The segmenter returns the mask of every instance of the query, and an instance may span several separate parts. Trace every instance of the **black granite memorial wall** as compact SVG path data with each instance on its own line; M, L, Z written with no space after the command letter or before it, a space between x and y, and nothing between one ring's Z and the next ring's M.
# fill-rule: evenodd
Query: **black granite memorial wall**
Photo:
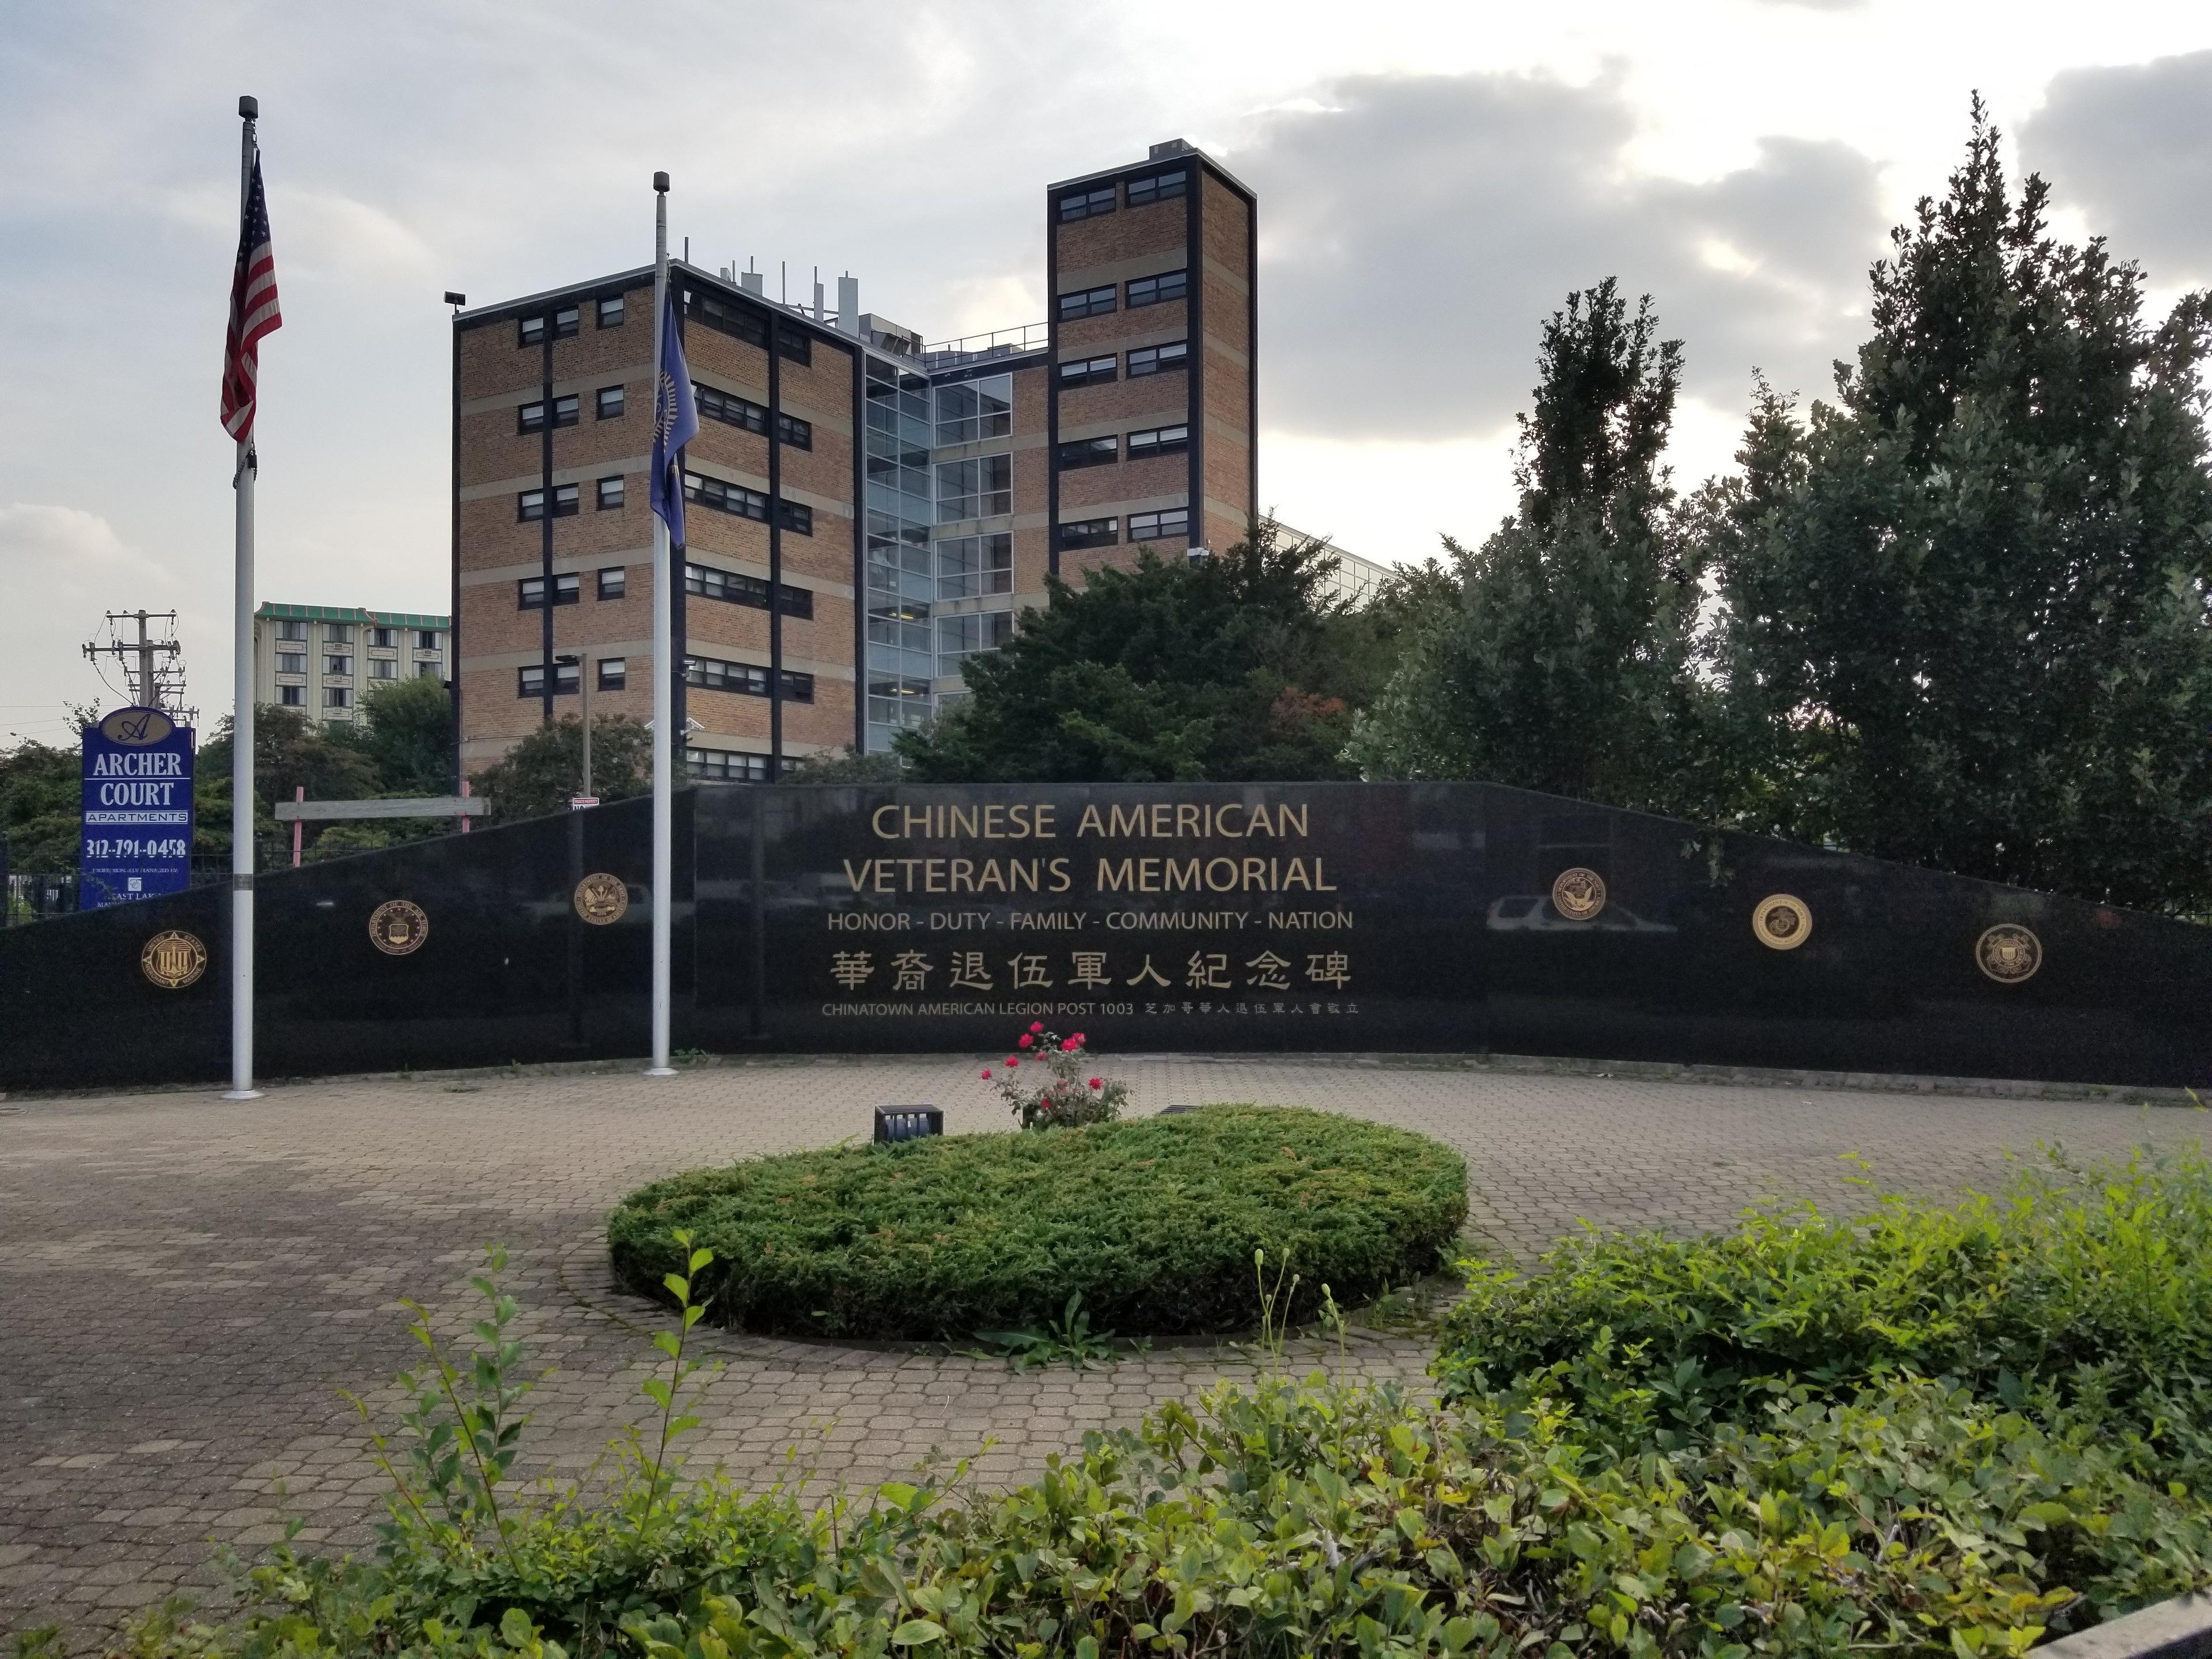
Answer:
M675 1045L718 1051L996 1052L1033 1018L1084 1033L1101 1050L1491 1052L2193 1087L2212 1073L2212 930L2124 910L1481 784L707 787L678 794ZM263 876L259 894L259 1070L268 1077L639 1054L647 1047L649 805L636 801ZM217 1079L228 1068L227 890L215 889L13 930L0 938L0 1087ZM197 978L167 989L191 951L154 940L190 933L205 954Z

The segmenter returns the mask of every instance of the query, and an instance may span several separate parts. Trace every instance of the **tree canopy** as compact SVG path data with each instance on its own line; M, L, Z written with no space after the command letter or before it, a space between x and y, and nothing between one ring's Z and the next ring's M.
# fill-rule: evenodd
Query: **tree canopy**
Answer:
M562 811L580 789L582 778L582 726L580 717L568 715L538 729L519 742L501 760L476 775L476 792L489 799L493 821L502 822ZM625 799L650 791L652 734L642 724L626 715L595 715L592 723L592 791L603 802Z

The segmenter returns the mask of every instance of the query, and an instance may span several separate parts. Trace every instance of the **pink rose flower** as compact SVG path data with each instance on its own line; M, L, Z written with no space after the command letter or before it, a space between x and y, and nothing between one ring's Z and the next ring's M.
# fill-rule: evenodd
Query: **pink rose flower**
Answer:
M993 1077L993 1072L988 1068L984 1068L980 1074L982 1079L988 1080Z
M1041 1022L1033 1022L1032 1025L1029 1028L1031 1033L1039 1033L1042 1031L1043 1028Z
M1089 1087L1094 1091L1100 1090L1103 1086L1103 1080L1099 1078L1094 1077L1089 1080Z
M1024 1034L1018 1039L1018 1047L1025 1049L1033 1046L1035 1039L1030 1034Z

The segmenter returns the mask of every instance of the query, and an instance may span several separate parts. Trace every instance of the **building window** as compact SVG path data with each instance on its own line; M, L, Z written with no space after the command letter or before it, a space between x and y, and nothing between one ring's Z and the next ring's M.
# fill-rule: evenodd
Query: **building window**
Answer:
M940 386L934 392L935 442L941 446L969 443L1011 434L1012 376L1001 374Z
M416 678L438 678L441 675L441 665L438 662L424 660L416 663Z
M1060 222L1066 223L1112 213L1116 206L1116 192L1112 185L1084 191L1073 192L1059 198L1058 215Z
M599 388L596 394L596 415L599 419L617 418L624 415L626 402L626 386L617 385Z
M684 489L686 499L726 513L764 522L768 520L768 499L765 494L718 479L687 472L684 476Z
M416 650L424 652L440 650L441 635L436 630L422 629L416 632Z
M398 665L396 659L388 658L373 658L368 662L369 678L373 680L396 680Z
M300 684L283 684L277 688L279 705L286 707L304 707L306 703L306 688Z
M580 416L580 397L574 393L556 398L553 404L553 424L556 427L567 427L577 424Z
M597 664L597 689L602 691L620 690L626 689L626 659L623 658L601 658Z
M553 331L556 338L573 337L578 332L580 316L579 307L568 306L557 310L552 314Z
M518 610L545 608L547 585L544 577L523 579L518 582ZM575 574L556 574L552 580L552 602L556 606L579 603L580 596L580 576Z
M1131 309L1185 298L1187 290L1187 270L1179 270L1131 281L1127 283L1127 307Z
M326 654L324 660L324 672L326 676L337 676L350 677L353 672L350 655Z
M602 329L621 326L625 319L625 297L622 295L600 298L597 302L597 314L598 326Z
M1129 181L1127 186L1127 204L1130 210L1184 196L1187 190L1188 172L1179 169L1173 172Z
M687 562L684 568L684 587L687 593L763 610L769 609L769 583L763 579ZM813 615L813 591L785 584L781 587L779 609L786 615L811 619Z
M520 404L518 410L518 432L526 434L540 431L545 427L547 405L543 400ZM552 403L552 424L556 427L573 426L578 422L580 398L572 394L555 398Z
M949 538L935 544L938 599L951 599L1010 592L1012 589L1012 533L1001 532L984 535Z
M782 527L800 535L811 536L813 530L811 508L802 504L786 500L779 504L779 520Z
M279 653L276 660L276 671L279 673L305 674L307 656L303 653Z
M578 514L580 508L580 486L574 483L556 485L552 493L552 516L556 518Z
M351 624L331 623L325 625L325 639L331 645L351 645L353 635Z
M1063 549L1079 549L1112 545L1118 542L1118 519L1112 517L1063 522L1059 527L1058 545Z
M708 293L686 294L686 309L707 326L752 344L765 348L768 338L765 319L751 310Z
M543 519L545 514L546 491L541 489L520 491L518 496L518 521L532 521Z
M1185 424L1131 432L1127 437L1127 456L1132 462L1151 458L1186 453L1188 447L1188 427Z
M941 524L1005 514L1012 513L1011 455L997 455L939 464L936 468L937 517Z
M939 617L937 620L936 647L940 672L975 652L998 648L1008 642L1013 633L1013 613L1007 611Z
M623 476L616 475L597 480L597 507L599 511L620 509L625 503L625 481Z
M1188 342L1175 342L1153 347L1133 349L1128 353L1127 375L1132 379L1155 374L1182 369L1187 366Z
M542 343L545 338L546 319L541 315L519 319L518 340L519 346L526 347Z
M600 569L597 574L597 599L602 601L618 600L626 598L626 568L618 567Z
M688 776L702 781L761 783L768 781L769 757L762 755L720 750L687 750L684 758Z
M1062 390L1086 385L1112 382L1116 379L1117 359L1111 356L1063 362L1059 365L1059 385Z
M1172 538L1187 538L1188 535L1188 513L1187 507L1130 514L1128 521L1128 538L1132 544Z
M685 682L694 687L763 697L769 696L772 674L767 666L688 656L684 660ZM811 703L814 693L813 675L785 671L781 676L782 698L786 701Z
M1116 436L1109 435L1063 442L1058 446L1057 459L1060 468L1066 471L1096 465L1114 464L1119 459L1119 445Z
M776 417L778 441L786 446L811 451L811 427L810 422L781 412Z
M523 666L518 669L518 696L522 698L541 698L546 695L547 669L543 664ZM554 696L572 696L579 691L580 682L580 665L571 663L553 665L552 690Z
M711 419L764 435L767 430L768 412L765 407L742 398L694 382L694 392L696 410L702 419Z
M369 629L368 646L374 649L397 649L397 629L386 627L374 627Z
M307 638L307 625L304 621L292 620L282 620L276 623L276 636L280 641L304 642Z
M778 327L776 337L778 353L787 359L803 365L811 365L811 337L800 329L785 324Z
M323 706L326 708L343 709L349 708L352 702L352 689L346 686L326 686L324 690Z
M1116 289L1109 285L1061 295L1058 298L1058 318L1063 321L1114 313L1116 307Z

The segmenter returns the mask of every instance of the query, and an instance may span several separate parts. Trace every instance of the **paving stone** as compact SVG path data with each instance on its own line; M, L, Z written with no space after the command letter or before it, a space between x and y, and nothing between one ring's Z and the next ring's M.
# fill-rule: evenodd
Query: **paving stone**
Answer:
M515 1076L353 1079L275 1086L255 1103L177 1092L33 1102L0 1121L0 1632L58 1620L82 1644L178 1584L214 1587L213 1543L253 1546L292 1516L313 1516L301 1539L362 1547L385 1492L347 1392L387 1424L402 1399L391 1378L419 1358L401 1301L423 1304L442 1339L465 1338L484 1243L503 1243L533 1362L554 1369L539 1388L528 1468L580 1477L622 1430L650 1416L638 1388L656 1312L612 1285L600 1231L609 1206L642 1182L692 1165L826 1144L865 1132L877 1103L933 1099L954 1133L1006 1127L1001 1109L964 1058L890 1058L714 1066L670 1079L535 1073ZM1880 1187L1941 1195L1992 1188L2045 1142L2088 1158L2198 1138L2201 1114L2096 1103L1778 1087L1461 1067L1427 1060L1172 1056L1117 1060L1141 1113L1175 1101L1248 1100L1325 1107L1422 1132L1460 1147L1473 1173L1468 1249L1528 1258L1581 1223L1702 1230L1766 1199L1809 1200L1845 1213L1865 1206L1860 1157ZM982 1482L1023 1480L1096 1427L1132 1422L1149 1404L1255 1372L1247 1352L1204 1342L1170 1346L1103 1370L1013 1374L996 1361L700 1333L701 1357L717 1362L694 1458L750 1486L872 1483L969 1456ZM1417 1342L1360 1332L1348 1345L1294 1344L1287 1362L1420 1384L1427 1352Z

